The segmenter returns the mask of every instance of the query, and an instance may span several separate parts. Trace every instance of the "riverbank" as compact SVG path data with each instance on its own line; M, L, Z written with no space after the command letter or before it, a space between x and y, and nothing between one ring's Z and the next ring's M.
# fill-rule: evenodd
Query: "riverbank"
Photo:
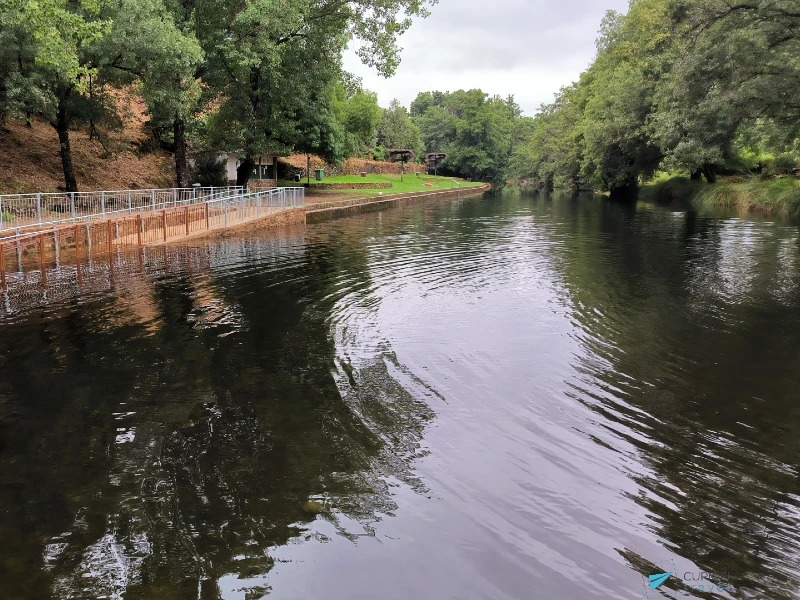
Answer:
M186 236L172 239L165 242L156 242L147 245L155 246L164 245L183 245L187 240L212 239L222 239L236 235L253 232L318 222L363 212L380 209L390 205L404 206L422 201L464 198L482 194L493 187L489 184L477 184L472 187L423 192L403 193L381 196L345 197L320 199L311 197L305 206L273 213L260 218L215 229L197 231Z
M800 180L793 178L783 178L767 180L753 179L746 181L721 181L714 184L692 181L687 178L678 177L642 187L640 191L640 199L648 200L662 204L687 203L698 209L720 209L733 210L745 213L751 212L790 217L800 216Z
M301 182L306 189L306 198L312 201L336 201L347 199L377 198L389 194L395 195L439 191L482 186L482 182L470 182L458 178L428 175L421 173L417 176L413 171L404 175L399 174L368 174L364 177L353 175L325 177L323 181L312 181L308 184ZM291 181L279 181L279 186L291 187L299 184ZM414 169L416 165L409 165L408 169Z

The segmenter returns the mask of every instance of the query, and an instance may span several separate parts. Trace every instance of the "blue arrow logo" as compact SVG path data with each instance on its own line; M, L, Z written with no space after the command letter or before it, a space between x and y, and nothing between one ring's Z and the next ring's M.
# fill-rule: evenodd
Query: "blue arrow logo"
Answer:
M651 589L656 590L668 580L672 573L662 573L660 574L650 575L648 578L649 584Z

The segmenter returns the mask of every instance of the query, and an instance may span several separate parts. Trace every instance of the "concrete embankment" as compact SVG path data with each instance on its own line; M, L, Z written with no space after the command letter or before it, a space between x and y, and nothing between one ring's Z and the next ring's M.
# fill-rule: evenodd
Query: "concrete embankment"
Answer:
M356 199L319 203L312 203L305 206L306 222L313 223L352 214L377 210L393 205L402 206L433 200L465 198L482 194L491 189L491 185L485 184L481 186L424 193L401 194L365 199Z
M491 189L491 185L487 184L481 186L439 191L408 194L399 194L369 198L351 199L339 201L313 202L301 208L285 210L239 224L192 233L188 236L171 239L165 243L169 245L182 245L188 240L208 239L212 240L254 232L309 223L314 223L359 213L382 209L391 206L404 206L426 201L464 198L479 195Z

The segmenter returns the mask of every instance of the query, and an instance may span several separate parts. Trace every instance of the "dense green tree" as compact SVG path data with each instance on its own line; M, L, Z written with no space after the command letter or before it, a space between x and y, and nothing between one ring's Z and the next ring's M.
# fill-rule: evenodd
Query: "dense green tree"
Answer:
M196 79L196 73L203 60L203 53L192 32L184 30L162 0L120 0L108 18L114 22L110 33L91 49L95 64L99 65L105 80L118 84L137 83L149 109L152 123L157 127L163 123L171 129L173 134L171 148L175 156L176 180L179 187L188 186L186 147L186 126L198 104L201 89Z
M72 159L69 132L69 125L79 113L87 113L83 100L98 69L86 57L83 49L101 39L110 30L111 22L100 18L101 4L95 0L72 2L65 0L44 0L37 2L26 2L22 0L3 0L0 4L1 33L3 45L0 55L3 62L1 83L4 115L21 116L29 120L32 114L39 115L51 123L58 135L66 187L67 191L77 191L77 185Z
M435 0L122 0L113 3L97 0L0 0L0 118L27 118L38 115L51 122L58 132L67 191L78 189L69 144L70 125L87 123L93 135L98 115L114 113L114 104L104 92L107 85L135 84L146 101L154 130L171 131L163 137L175 154L177 183L184 186L187 180L186 159L187 132L193 133L200 148L240 152L242 159L238 177L241 183L248 178L256 157L268 151L312 150L330 159L340 160L352 152L367 150L375 134L378 110L375 97L367 92L346 93L346 103L337 107L337 86L342 79L341 53L353 41L363 62L387 76L393 73L399 61L397 38L410 27L412 16L424 16Z
M797 58L800 52L800 15L796 2L787 0L744 1L733 4L719 0L674 3L674 26L680 35L677 67L659 85L656 108L652 121L654 138L665 151L667 168L687 170L697 179L702 172L711 183L715 180L717 169L737 160L737 142L745 130L771 122L770 147L780 153L793 146L798 136L798 108L800 104L800 65Z
M346 128L337 120L334 108L337 84L341 79L341 53L354 38L362 61L384 75L392 75L399 61L396 40L411 24L411 17L425 14L429 0L295 0L288 2L272 0L218 0L211 11L202 6L198 23L201 44L208 56L203 81L209 85L209 98L218 105L218 110L207 122L210 142L241 155L238 183L245 184L257 156L266 152L301 148L334 160L342 158L347 150Z
M580 176L584 147L582 130L578 126L582 119L586 103L586 88L575 84L560 91L554 103L544 106L535 119L536 124L533 133L526 143L521 146L517 160L517 168L527 177L539 179L549 190L556 186L576 190L582 185ZM524 172L524 165L519 164L525 155L529 158L528 170Z
M2 60L4 65L2 86L6 109L15 114L37 114L52 124L58 133L66 191L78 191L72 158L69 129L74 123L90 125L90 134L95 135L97 121L116 113L115 104L103 88L108 84L128 84L141 81L145 98L153 105L169 106L175 111L177 103L168 101L175 88L190 88L194 85L190 75L202 56L194 40L182 35L161 0L123 0L113 3L52 1L31 3L8 0L1 5L3 20L2 36L11 43L3 49Z
M377 144L387 149L410 149L419 157L422 152L422 145L419 128L410 118L407 110L395 99L391 103L388 109L383 109L377 131Z
M448 156L445 167L456 174L476 180L502 181L507 174L507 166L514 147L522 141L518 135L517 124L521 118L521 110L512 97L504 99L497 96L491 97L478 89L468 91L460 90L452 93L430 92L421 93L412 104L412 113L416 115L415 122L419 125L421 136L427 152L446 152Z
M349 156L364 156L371 157L371 149L375 146L377 130L381 119L381 112L376 94L362 89L360 85L355 87L351 85L349 91L347 83L341 83L336 86L334 109L337 118L344 128L347 135L347 152Z
M595 61L572 87L562 90L553 104L542 107L527 141L517 146L513 159L513 173L576 189L586 186L625 196L635 191L639 181L649 179L657 169L685 173L714 182L720 169L787 173L789 164L798 157L800 90L798 31L800 14L791 0L744 1L734 4L721 0L632 0L627 15L610 12L602 22Z

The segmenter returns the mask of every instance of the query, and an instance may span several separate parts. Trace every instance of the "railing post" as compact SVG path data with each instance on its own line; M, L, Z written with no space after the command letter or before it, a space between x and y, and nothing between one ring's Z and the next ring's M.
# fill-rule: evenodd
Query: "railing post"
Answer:
M60 268L60 247L57 227L54 223L53 228L54 244L56 268Z
M128 190L128 200L129 214L132 214L132 194L131 190Z
M241 206L241 222L245 222L245 198L243 195L240 200Z
M73 219L77 218L76 217L75 195L75 192L71 192L71 214Z
M76 262L76 273L79 286L82 279L80 267L79 237L80 231L80 225L75 225L75 229L74 236L75 234Z
M87 233L87 255L88 257L92 250L92 243L90 225L88 221L88 219L85 225Z
M228 225L228 215L229 209L227 200L223 200L222 203L224 207L224 226L227 227Z
M173 206L177 206L177 191L174 187L172 191L173 199Z
M44 238L44 234L39 234L39 239L40 267L42 276L42 284L45 288L47 284L47 277L45 265L45 255Z
M155 190L151 190L151 198L152 210L155 211L156 207Z
M185 208L185 224L186 234L188 237L190 233L189 214L189 208L187 205Z
M18 263L19 271L22 272L22 251L20 239L20 230L18 227L16 230L16 239L17 259Z
M105 216L105 191L101 191L101 214Z
M163 220L163 241L166 242L167 240L167 213L166 209L164 209L162 214Z
M260 218L261 195L261 194L260 193L256 195L256 218Z
M36 203L37 217L38 223L40 224L42 223L41 208L41 193L37 193Z
M0 243L0 288L3 292L7 292L6 272L5 257L5 245Z
M206 201L205 206L205 216L206 226L207 230L210 229L209 207L209 205Z
M137 238L138 246L142 246L142 240L143 222L141 214L137 216Z

